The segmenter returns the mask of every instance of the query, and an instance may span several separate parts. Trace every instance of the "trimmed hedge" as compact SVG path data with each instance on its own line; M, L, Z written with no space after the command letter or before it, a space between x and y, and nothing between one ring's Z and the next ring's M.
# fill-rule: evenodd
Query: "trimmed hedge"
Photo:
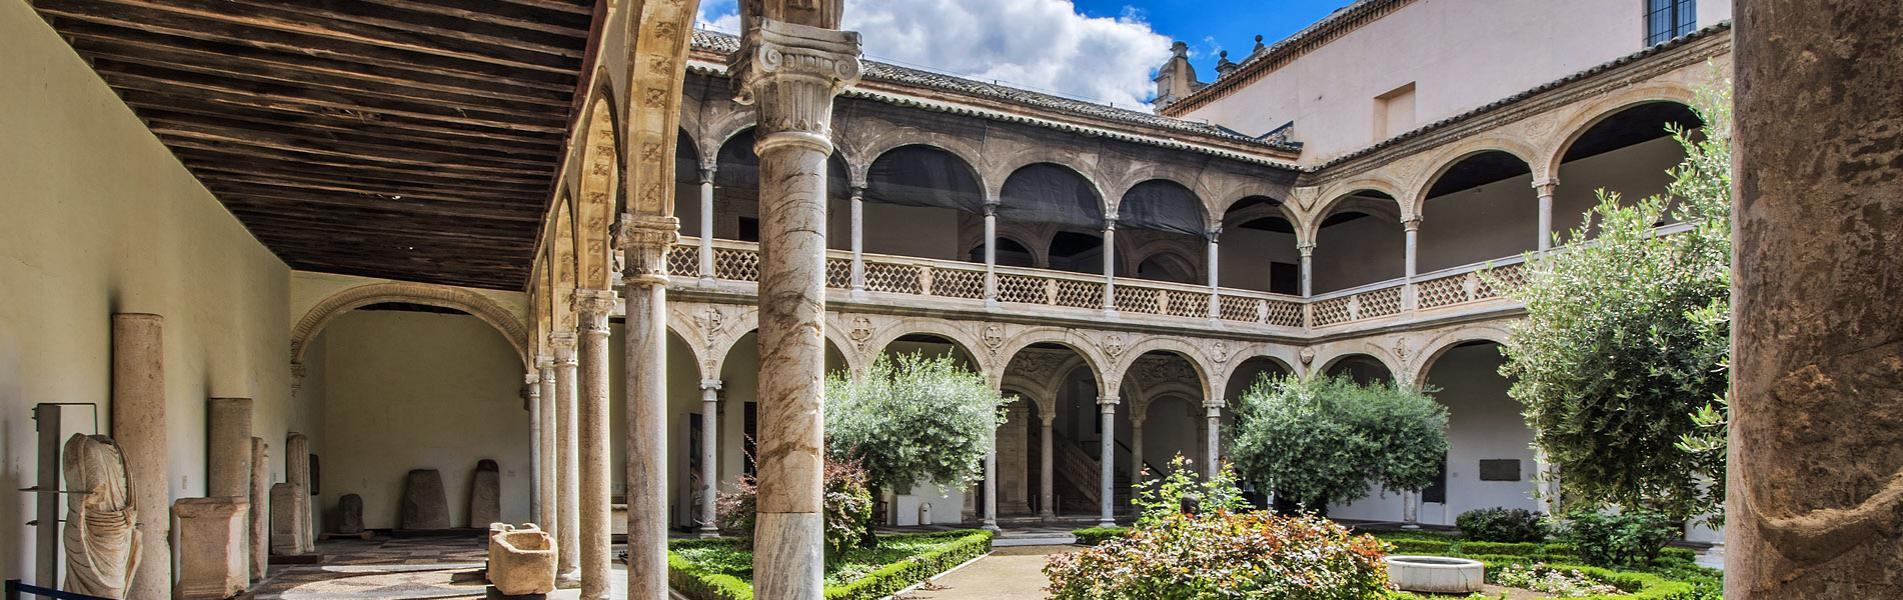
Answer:
M1428 553L1426 554L1441 554L1454 552L1454 543L1449 541L1407 538L1382 540L1394 545L1396 553L1411 554Z
M829 586L824 591L826 600L878 600L989 552L993 533L982 530L958 530L954 531L919 535L946 538L949 543L936 549L883 566L859 579L843 585ZM679 540L670 543L669 564L669 580L672 588L691 600L752 600L751 582L733 575L708 571L682 558L675 550L715 544L732 544L731 540L721 539Z
M1123 537L1129 534L1130 529L1126 527L1092 527L1072 530L1072 534L1076 537L1076 543L1080 545L1091 546L1097 545L1110 539Z

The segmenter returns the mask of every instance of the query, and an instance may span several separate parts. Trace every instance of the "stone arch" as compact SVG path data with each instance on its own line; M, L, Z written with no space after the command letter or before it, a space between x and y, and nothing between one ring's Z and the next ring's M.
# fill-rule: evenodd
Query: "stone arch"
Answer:
M1261 359L1269 361L1289 374L1298 374L1303 372L1295 366L1299 363L1299 359L1293 362L1288 359L1293 357L1279 356L1273 353L1261 352L1250 352L1244 355L1240 355L1227 361L1223 366L1220 377L1225 392L1228 391L1228 383L1241 369L1244 364L1254 360Z
M1324 199L1311 210L1304 211L1297 223L1298 243L1316 244L1321 223L1335 211L1343 202L1353 198L1356 193L1363 191L1370 191L1382 193L1393 199L1397 220L1400 221L1404 210L1401 199L1407 196L1399 191L1404 187L1384 177L1358 179L1345 183L1331 185L1319 190L1318 197Z
M1030 255L1033 265L1039 265L1048 264L1044 254L1048 251L1048 244L1032 244L1026 242L1025 234L1034 233L1030 231L1021 231L1019 232L1000 232L994 237L1000 241L1009 241L1025 249L1025 253ZM969 255L980 250L993 242L980 236L974 243L966 244L963 249L965 255ZM1004 266L1001 262L999 266Z
M1312 363L1316 366L1309 372L1324 374L1332 367L1343 359L1355 355L1366 355L1381 363L1389 372L1391 377L1398 379L1412 374L1392 352L1376 343L1371 339L1364 338L1327 344Z
M526 370L536 369L528 348L528 333L518 316L494 301L480 294L461 288L432 284L401 282L387 282L362 285L342 290L317 303L296 323L291 332L291 362L301 365L308 342L315 338L329 322L345 312L373 304L398 302L456 309L472 315L493 327L508 341Z
M1041 326L1021 331L998 345L993 352L994 362L998 368L987 371L987 375L994 387L998 385L1011 362L1020 351L1034 344L1045 343L1063 346L1073 351L1081 358L1081 366L1089 368L1094 380L1101 382L1105 377L1105 358L1097 350L1096 345L1075 330L1065 328Z
M1654 102L1672 102L1691 106L1697 93L1685 84L1668 81L1652 81L1625 88L1607 96L1596 99L1577 108L1574 114L1559 125L1557 130L1563 134L1554 139L1547 151L1535 156L1541 156L1544 160L1540 164L1548 177L1556 177L1565 155L1575 141L1600 122L1636 105Z
M1542 155L1539 151L1516 139L1490 135L1463 140L1436 152L1432 157L1422 164L1433 165L1428 170L1417 174L1403 207L1402 220L1418 219L1423 214L1424 204L1432 187L1449 170L1472 156L1489 152L1502 152L1513 156L1527 165L1535 182L1544 178L1548 175L1540 169L1539 159Z
M1203 350L1185 341L1176 338L1152 336L1144 338L1121 353L1124 358L1116 363L1111 372L1105 379L1115 377L1115 385L1120 386L1131 364L1138 358L1150 352L1162 352L1180 355L1192 368L1196 373L1200 390L1205 403L1210 401L1213 387L1210 381L1210 362Z
M849 168L860 181L865 179L865 171L888 152L909 146L921 146L944 152L962 161L976 182L981 193L987 193L991 188L984 172L981 168L983 152L967 140L958 136L936 132L923 131L912 128L899 128L884 132L853 148L852 152L847 155ZM996 198L994 194L987 198Z
M721 149L735 137L746 131L757 127L757 116L752 110L734 111L714 120L706 126L706 130L698 142L700 148L699 155L710 164L717 157Z
M1179 248L1168 244L1166 240L1158 240L1141 246L1126 257L1126 272L1135 277L1141 275L1142 265L1154 259L1162 259L1173 263L1183 271L1185 281L1177 281L1165 279L1150 279L1187 284L1197 284L1204 279L1201 275L1206 272L1198 269L1200 262L1186 254Z
M1081 352L1073 350L1072 355L1056 366L1053 377L1042 382L1023 375L1013 378L1009 372L1009 359L998 369L999 375L994 385L1003 388L1016 387L1033 393L1032 400L1037 405L1041 414L1053 414L1057 409L1056 405L1063 384L1077 368L1087 368L1087 360ZM1015 355L1007 358L1014 359Z
M1024 168L1039 164L1046 164L1069 171L1081 179L1102 205L1107 208L1106 193L1093 168L1084 168L1072 163L1079 156L1063 152L1055 148L1036 146L1019 152L985 167L988 176L983 179L987 198L1001 198L1003 188L1011 177Z
M1208 223L1210 199L1221 195L1208 186L1208 178L1201 171L1170 165L1147 164L1136 168L1118 177L1106 189L1115 193L1105 196L1106 214L1115 215L1121 214L1121 207L1125 196L1137 186L1154 181L1168 182L1182 187L1194 196L1197 206L1203 210L1204 221Z
M598 97L591 103L583 130L581 170L578 195L574 196L573 216L576 248L577 286L588 289L611 289L613 282L612 266L614 249L610 245L610 230L616 209L621 200L620 145L617 134L616 116L608 98ZM669 182L675 177L671 159L667 171ZM677 129L669 132L678 137Z
M635 193L625 193L626 213L639 217L671 217L674 198L674 164L689 45L697 3L679 2L645 2L637 4L622 3L623 8L639 11L627 17L629 45L624 71L629 77L615 106L625 106L626 131L620 137L627 142L624 147L642 150L621 152L625 175L622 179L625 189Z
M972 359L975 368L989 379L989 372L993 370L985 354L979 351L986 347L980 343L968 332L956 326L952 322L939 319L902 319L885 326L871 337L865 345L869 355L875 356L900 338L909 335L930 335L948 340Z
M577 249L579 245L569 196L565 193L556 206L553 226L555 230L554 243L549 246L549 259L553 262L550 271L551 317L557 329L575 330L577 323L571 300L573 291L577 288L579 280Z
M1436 362L1449 350L1469 342L1492 342L1502 346L1506 345L1509 335L1505 329L1490 325L1479 325L1458 328L1440 333L1429 339L1424 346L1424 351L1419 353L1415 364L1408 367L1411 373L1409 381L1415 385L1423 383Z

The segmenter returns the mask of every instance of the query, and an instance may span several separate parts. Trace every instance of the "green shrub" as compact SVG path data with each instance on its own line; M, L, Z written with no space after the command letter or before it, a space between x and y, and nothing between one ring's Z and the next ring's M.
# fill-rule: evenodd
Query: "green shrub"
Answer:
M825 591L826 600L878 600L892 595L905 588L928 579L990 551L992 532L980 530L962 530L951 534L956 536L955 542L923 554L884 566L863 577L840 586L829 586Z
M843 570L828 576L850 577L850 581L825 587L826 600L878 600L989 552L992 533L980 530L958 530L941 533L888 536L881 548L903 546L905 542L926 542L931 544L929 550L882 565L854 577ZM751 600L753 596L750 582L752 554L735 539L679 540L670 543L669 578L671 587L690 600ZM862 560L888 550L854 548L849 556L853 560Z
M1456 518L1456 525L1468 539L1491 542L1543 542L1548 534L1548 529L1542 515L1525 509L1510 509L1497 507L1464 512Z
M1590 510L1580 510L1570 513L1561 528L1560 538L1574 548L1579 556L1589 564L1618 567L1645 566L1657 557L1665 546L1679 535L1679 529L1670 518L1661 513L1641 510L1634 510L1613 514Z
M1530 556L1543 553L1543 545L1529 542L1510 543L1479 541L1460 542L1456 547L1456 551L1465 554L1484 554Z
M1424 539L1400 538L1383 540L1394 546L1395 552L1405 554L1442 554L1451 553L1455 547L1452 541Z
M1073 553L1053 555L1045 567L1053 600L1093 600L1115 598L1173 598L1244 597L1265 600L1357 600L1381 597L1387 584L1382 542L1370 536L1353 534L1333 521L1313 516L1280 516L1262 512L1219 514L1178 514L1166 520Z
M1081 545L1094 546L1110 539L1121 538L1129 534L1130 529L1125 527L1091 527L1072 530L1072 534L1076 537L1076 543Z

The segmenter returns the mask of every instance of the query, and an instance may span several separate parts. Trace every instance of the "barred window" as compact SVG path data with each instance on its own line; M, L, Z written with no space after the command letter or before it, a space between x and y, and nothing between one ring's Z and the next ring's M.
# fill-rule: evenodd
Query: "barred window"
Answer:
M1656 45L1693 32L1696 27L1696 0L1646 0L1646 46Z

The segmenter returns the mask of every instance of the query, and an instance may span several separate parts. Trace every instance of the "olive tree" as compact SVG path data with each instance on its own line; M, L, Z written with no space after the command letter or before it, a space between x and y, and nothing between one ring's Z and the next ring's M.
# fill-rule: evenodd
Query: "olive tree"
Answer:
M1521 402L1538 446L1558 471L1561 496L1569 501L1660 510L1680 519L1715 511L1723 501L1723 395L1728 387L1731 175L1728 92L1721 89L1703 91L1693 107L1707 125L1701 130L1670 129L1686 159L1668 171L1673 179L1664 193L1623 204L1617 192L1599 190L1599 204L1586 213L1582 225L1564 234L1562 250L1528 257L1527 282L1509 293L1526 306L1526 317L1513 325L1503 349L1506 360L1500 372L1513 381L1508 394ZM1664 235L1655 227L1669 216L1689 229Z
M1321 512L1332 502L1349 502L1365 497L1373 485L1395 490L1421 489L1434 481L1448 449L1446 409L1421 390L1383 381L1362 386L1348 377L1288 376L1260 379L1238 400L1231 453L1237 471L1247 480L1267 484L1278 497Z
M951 489L965 488L981 477L983 460L991 448L994 434L1004 420L1001 406L1007 402L982 376L963 367L949 355L929 357L919 353L880 356L858 379L838 372L826 381L825 429L829 452L843 460L856 460L865 468L874 499L886 491L925 482Z

